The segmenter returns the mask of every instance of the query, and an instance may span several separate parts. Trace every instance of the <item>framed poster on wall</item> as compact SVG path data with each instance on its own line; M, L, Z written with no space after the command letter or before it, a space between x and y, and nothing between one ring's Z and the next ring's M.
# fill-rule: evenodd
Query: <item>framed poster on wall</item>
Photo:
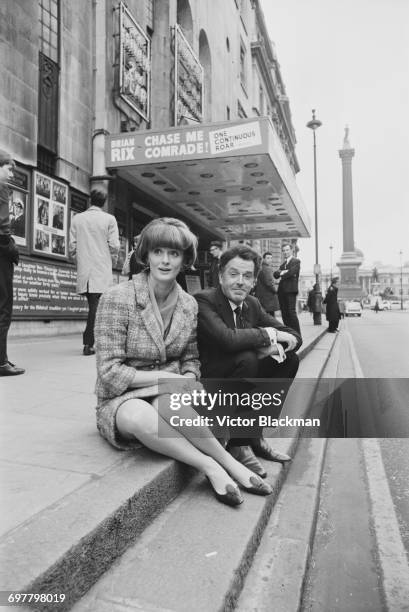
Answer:
M25 170L18 168L14 168L12 177L9 182L9 208L10 230L17 245L24 247L28 247L28 226L29 218L28 195L29 175Z
M33 222L33 252L40 253L60 258L67 258L68 226L68 186L52 178L37 172L34 173L34 199Z

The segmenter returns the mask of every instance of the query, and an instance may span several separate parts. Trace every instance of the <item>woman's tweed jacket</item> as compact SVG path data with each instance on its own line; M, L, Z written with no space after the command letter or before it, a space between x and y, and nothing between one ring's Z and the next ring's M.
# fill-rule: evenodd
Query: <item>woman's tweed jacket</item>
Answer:
M178 298L166 339L163 338L150 301L147 280L147 272L142 272L129 281L112 287L101 296L98 307L95 328L97 371L96 393L98 398L97 415L97 425L102 435L118 448L129 448L129 444L119 437L115 425L116 412L119 406L128 399L150 397L157 395L157 385L131 389L129 387L135 376L135 369L150 371L157 369L182 374L193 372L198 379L200 375L197 344L197 312L198 308L196 300L178 286Z

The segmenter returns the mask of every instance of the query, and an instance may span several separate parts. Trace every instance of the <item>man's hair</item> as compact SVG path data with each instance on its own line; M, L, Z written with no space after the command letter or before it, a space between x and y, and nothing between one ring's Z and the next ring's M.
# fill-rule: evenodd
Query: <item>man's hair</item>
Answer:
M334 277L331 279L331 283L335 283L339 281L339 277Z
M222 243L221 241L215 240L210 242L210 247L216 247L220 249L222 249L223 244Z
M90 196L91 204L92 206L103 207L105 203L107 197L105 193L99 190L94 189L93 191L92 189Z
M272 252L268 251L264 253L262 257L263 259L263 261L266 257L267 256L273 256Z
M282 251L285 247L289 246L291 249L292 251L293 249L293 245L290 244L290 243L286 243L282 245Z
M256 278L260 270L261 264L261 257L255 250L248 246L239 244L230 248L222 253L219 262L219 271L222 272L230 260L236 257L240 258L247 261L253 261L254 265L254 275Z
M143 228L135 252L136 261L141 264L146 265L148 260L148 253L158 247L163 247L176 249L183 251L184 260L183 262L186 267L190 267L196 260L197 252L198 240L185 223L179 219L163 217L155 219Z

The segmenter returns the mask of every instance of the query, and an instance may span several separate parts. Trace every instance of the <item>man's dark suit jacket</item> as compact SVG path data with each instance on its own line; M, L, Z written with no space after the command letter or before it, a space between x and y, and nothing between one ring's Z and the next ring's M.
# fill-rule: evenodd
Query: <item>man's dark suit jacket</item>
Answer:
M267 331L261 328L272 327L290 333L298 339L296 350L301 346L302 340L298 333L282 324L272 316L265 312L257 298L248 295L243 303L242 314L248 328L244 329L236 329L232 310L229 302L220 288L203 290L194 296L199 304L198 321L198 343L201 365L202 377L217 377L220 369L218 365L230 359L231 354L247 350L254 350L271 345Z
M300 271L300 260L296 258L292 257L287 267L286 261L280 266L278 271L274 272L274 278L278 279L279 277L280 280L278 288L278 293L298 293L298 282ZM287 271L281 277L279 272L283 270Z

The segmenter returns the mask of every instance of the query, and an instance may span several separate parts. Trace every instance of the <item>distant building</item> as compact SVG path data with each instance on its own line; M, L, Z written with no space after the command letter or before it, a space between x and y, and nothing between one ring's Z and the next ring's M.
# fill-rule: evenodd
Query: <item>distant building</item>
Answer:
M391 299L400 299L401 295L401 270L400 266L393 266L380 264L376 266L377 272L377 283L379 283L379 292L386 295ZM359 278L363 291L365 295L371 294L374 282L373 275L373 267L370 269L362 268L359 272ZM404 300L409 299L409 261L402 266L402 295Z
M377 264L376 268L377 272L377 280L373 279L374 273L374 265L370 268L363 266L359 269L358 274L359 289L357 297L370 295L373 290L374 282L382 295L386 292L389 299L396 299L400 300L401 294L401 270L400 266L394 266ZM305 299L309 290L315 282L315 276L311 270L304 271L302 268L299 281L299 298ZM402 294L405 301L409 299L409 261L402 266ZM330 282L330 269L323 269L321 276L322 289L324 293ZM336 267L333 271L333 276L339 275L339 271Z

